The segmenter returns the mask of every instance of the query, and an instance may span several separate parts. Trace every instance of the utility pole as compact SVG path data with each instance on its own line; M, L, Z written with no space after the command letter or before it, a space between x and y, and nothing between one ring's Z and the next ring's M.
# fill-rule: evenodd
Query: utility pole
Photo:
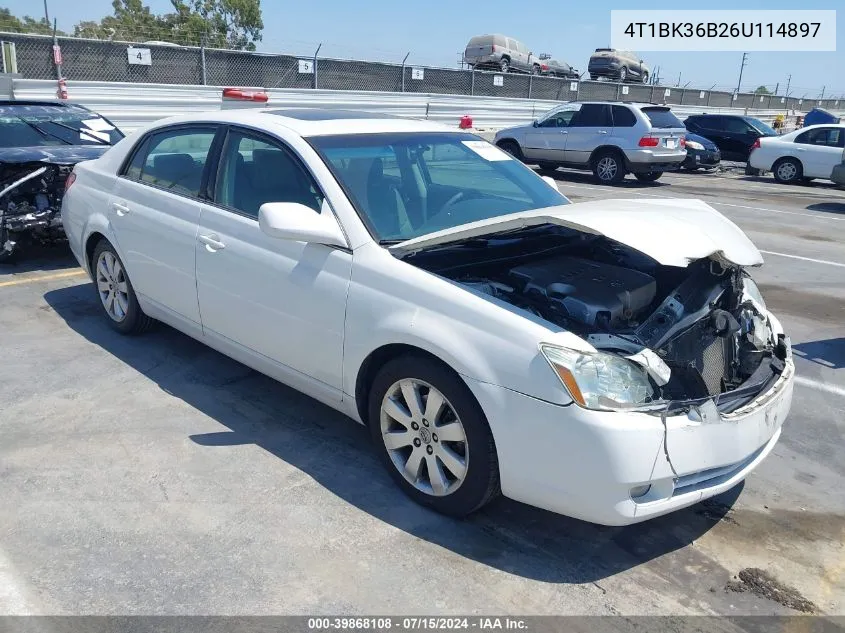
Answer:
M824 99L824 94L826 86L823 86L819 99L820 101Z
M43 1L44 8L44 12L45 20L49 26L50 22L48 10L47 0Z
M742 61L740 71L736 92L738 94L740 90L741 81L743 72L743 70L747 62L747 53L743 53Z
M679 75L678 80L676 84L676 86L680 86L681 79L682 73L679 72Z
M788 77L785 96L785 110L787 110L788 112L789 106L788 100L789 98L789 91L791 80L791 73Z

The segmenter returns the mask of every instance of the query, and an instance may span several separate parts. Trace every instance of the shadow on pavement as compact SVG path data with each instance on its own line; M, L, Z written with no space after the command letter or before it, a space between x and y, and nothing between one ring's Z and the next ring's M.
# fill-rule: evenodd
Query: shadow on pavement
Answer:
M845 214L845 202L840 203L834 202L829 203L818 203L809 205L805 208L808 210L818 211L830 213Z
M729 512L741 491L742 485L702 504L628 528L602 527L543 511L502 498L463 521L444 517L411 502L394 484L373 453L366 429L331 409L216 352L163 324L141 338L120 336L106 324L89 283L48 292L43 298L71 329L129 365L159 387L227 427L228 431L193 435L190 439L211 451L253 443L310 476L313 480L350 504L392 526L465 557L506 572L528 578L557 583L594 582L683 548L702 536ZM561 458L580 459L564 452Z
M807 342L793 345L793 352L798 356L808 361L833 369L838 369L845 368L845 338L830 339Z
M47 271L60 270L80 267L66 243L53 246L45 246L37 245L25 247L15 255L15 259L10 263L0 263L0 276L33 272L38 271Z
M569 170L565 168L560 168L556 170L548 170L536 169L538 174L544 176L550 176L561 183L571 182L580 184L591 185L598 187L609 187L621 189L632 188L630 189L643 188L657 188L670 186L670 183L660 181L648 182L642 182L636 179L633 175L629 174L619 185L605 185L598 182L594 175L590 172Z

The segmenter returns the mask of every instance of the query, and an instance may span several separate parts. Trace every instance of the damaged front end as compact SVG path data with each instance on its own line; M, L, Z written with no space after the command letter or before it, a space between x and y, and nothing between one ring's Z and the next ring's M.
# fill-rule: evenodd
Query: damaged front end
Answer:
M483 238L476 238L413 253L413 263L484 295L509 304L576 335L589 344L580 350L549 343L540 349L576 403L591 410L646 410L659 415L676 414L705 406L726 413L741 408L773 384L784 369L790 344L773 322L755 284L744 267L716 255L696 260L684 267L662 264L641 252L612 239L559 226L543 225Z
M35 244L52 245L66 240L61 217L61 204L66 182L76 163L100 156L106 148L94 147L82 147L20 148L0 150L0 262L13 260L25 247Z

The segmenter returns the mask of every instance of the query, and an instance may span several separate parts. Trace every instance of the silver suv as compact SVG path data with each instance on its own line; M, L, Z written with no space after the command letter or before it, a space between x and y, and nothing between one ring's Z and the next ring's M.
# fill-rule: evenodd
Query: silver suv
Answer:
M531 52L525 44L511 37L499 34L482 35L471 38L465 49L463 57L464 62L474 69L486 69L504 72L515 71L536 74L541 74L541 60Z
M684 125L667 106L648 104L594 102L569 102L553 109L529 125L500 130L495 136L494 144L527 163L540 165L541 169L554 170L559 166L591 170L600 183L607 184L619 184L629 172L642 181L656 181L664 171L678 169L686 157Z

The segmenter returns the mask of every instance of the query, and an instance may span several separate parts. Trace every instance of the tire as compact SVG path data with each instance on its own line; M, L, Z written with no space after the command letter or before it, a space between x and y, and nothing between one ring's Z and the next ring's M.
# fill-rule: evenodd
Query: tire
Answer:
M619 152L611 150L605 150L595 156L592 162L592 170L595 177L601 184L605 184L616 185L622 182L626 174L623 160Z
M620 83L624 83L626 82L628 73L627 72L627 68L623 66L620 70L619 73L619 81Z
M520 147L516 141L510 140L504 140L499 143L498 146L501 149L511 155L518 160L524 161L524 157Z
M463 517L481 508L500 493L498 460L493 437L481 407L458 374L435 359L420 355L408 354L391 360L382 367L374 378L369 394L368 425L379 457L398 486L414 501L446 515ZM425 415L432 392L442 396L443 405L438 416L431 421ZM421 415L411 415L404 393L414 394L420 403ZM451 437L459 441L447 441L437 437L438 430L449 426ZM384 437L395 432L394 448L388 449ZM404 475L404 470L415 466L415 475ZM461 479L446 464L451 465L464 474ZM432 478L429 464L433 464L437 474ZM388 413L391 400L396 417ZM407 435L409 444L401 446Z
M540 75L540 66L535 64L535 65L532 66L532 74L535 75Z
M803 177L803 169L799 160L794 158L789 157L780 159L773 165L772 172L776 181L783 184L794 184L800 181Z
M559 165L557 163L545 161L541 161L537 163L541 170L548 171L555 171Z
M598 77L598 76L594 74L590 74L590 78L592 81L596 81Z
M653 182L659 179L663 175L663 171L658 171L654 172L640 173L635 173L635 177L640 181L645 182Z
M107 319L112 328L123 334L140 334L150 329L155 321L144 313L138 303L137 298L123 263L114 248L107 240L103 239L96 245L91 262L91 268L94 278L94 288ZM109 304L108 295L113 295Z
M647 84L648 82L649 77L649 73L644 71L641 78L643 84Z
M504 57L500 60L500 71L503 73L508 73L510 69L510 61L508 58Z

